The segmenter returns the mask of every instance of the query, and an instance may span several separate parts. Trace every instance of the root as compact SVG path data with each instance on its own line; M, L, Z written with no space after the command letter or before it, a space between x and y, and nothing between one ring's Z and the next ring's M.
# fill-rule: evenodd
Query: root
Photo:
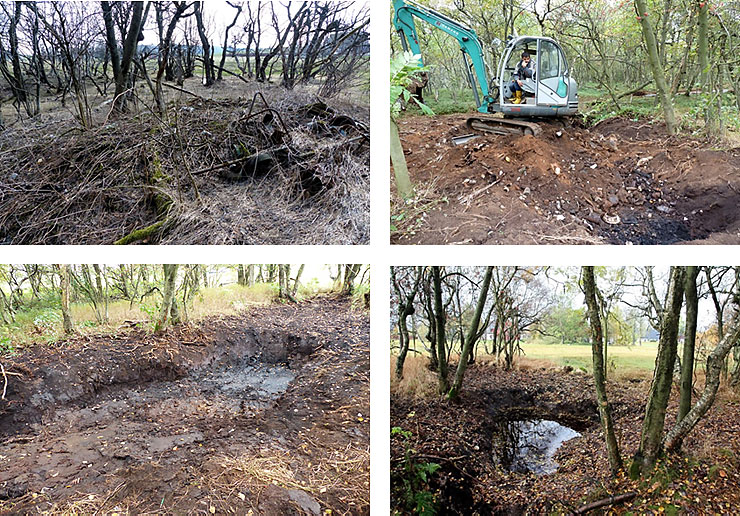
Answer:
M146 239L159 231L165 226L169 219L164 219L146 227L135 230L122 238L114 242L114 245L126 245Z

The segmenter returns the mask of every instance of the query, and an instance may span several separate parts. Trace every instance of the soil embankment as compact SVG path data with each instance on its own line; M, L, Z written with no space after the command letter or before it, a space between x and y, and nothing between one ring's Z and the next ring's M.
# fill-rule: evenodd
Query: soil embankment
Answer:
M541 122L541 135L511 136L482 135L456 147L451 138L471 132L464 127L467 114L434 117L410 116L401 119L400 130L412 181L424 191L423 195L433 208L400 222L392 243L407 244L568 244L591 243L616 244L668 244L683 243L740 244L740 149L715 150L707 143L692 138L667 136L663 124L612 118L589 129L559 121Z

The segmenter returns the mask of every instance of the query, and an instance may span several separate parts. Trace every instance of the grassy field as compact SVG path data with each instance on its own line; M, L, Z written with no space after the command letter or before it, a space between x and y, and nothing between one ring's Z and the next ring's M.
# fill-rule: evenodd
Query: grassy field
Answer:
M535 341L521 344L526 358L548 360L560 366L571 366L578 369L584 369L590 372L592 368L591 345L579 345L547 344ZM619 370L628 369L653 370L657 351L657 342L645 342L640 346L627 347L623 346L612 346L608 348L608 355L607 359L611 368Z

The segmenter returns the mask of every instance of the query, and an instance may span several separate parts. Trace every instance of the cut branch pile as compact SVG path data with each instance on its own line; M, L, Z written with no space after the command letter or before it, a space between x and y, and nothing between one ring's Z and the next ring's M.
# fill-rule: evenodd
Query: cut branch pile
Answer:
M366 124L295 93L267 100L260 92L250 99L216 100L197 98L172 106L164 119L149 113L111 120L84 132L70 122L20 127L0 134L0 241L9 244L125 244L137 242L187 244L345 244L367 242L369 233L369 132Z

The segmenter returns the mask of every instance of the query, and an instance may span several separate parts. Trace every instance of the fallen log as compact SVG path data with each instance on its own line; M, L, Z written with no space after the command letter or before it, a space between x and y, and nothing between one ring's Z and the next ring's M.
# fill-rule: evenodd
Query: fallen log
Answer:
M623 503L632 499L637 496L637 492L631 492L618 495L613 495L608 497L582 506L574 510L571 514L571 516L585 514L595 509L611 505Z

